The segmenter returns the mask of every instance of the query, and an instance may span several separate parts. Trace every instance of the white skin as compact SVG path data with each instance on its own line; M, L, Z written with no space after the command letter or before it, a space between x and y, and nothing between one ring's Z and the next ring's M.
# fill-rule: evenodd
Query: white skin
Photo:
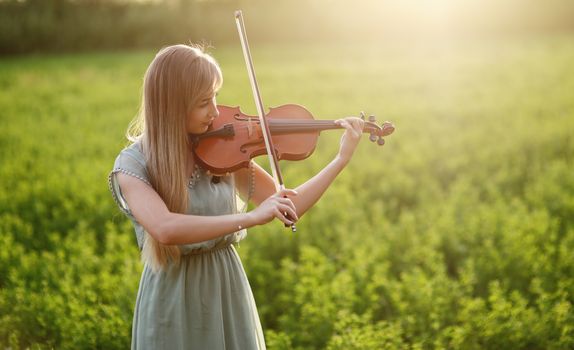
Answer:
M323 169L313 177L294 189L286 189L276 192L273 178L262 168L254 163L255 188L251 199L257 208L247 213L212 216L200 216L179 214L170 212L161 198L152 188L137 178L121 173L117 174L122 193L134 217L156 240L163 244L189 244L211 239L245 228L265 224L276 218L289 226L294 223L310 208L314 205L350 160L361 138L364 122L361 118L348 117L335 121L346 130L341 138L339 151L336 157ZM189 133L200 134L206 132L211 122L219 116L216 101L216 92L201 97L195 108L190 112L186 126ZM247 189L243 184L248 184L249 170L242 169L235 172L236 182L241 193L246 195ZM191 175L191 167L188 174Z

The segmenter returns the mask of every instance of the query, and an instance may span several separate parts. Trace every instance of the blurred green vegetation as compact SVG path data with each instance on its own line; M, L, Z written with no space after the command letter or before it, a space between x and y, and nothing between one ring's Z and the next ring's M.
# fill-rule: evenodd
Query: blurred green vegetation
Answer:
M243 10L250 41L260 43L342 42L353 43L362 42L367 45L389 41L408 42L453 39L465 41L477 37L499 38L509 36L529 36L544 33L562 33L574 31L574 4L569 0L507 0L503 1L491 0L355 0L351 2L344 0L78 0L0 0L0 55L45 52L95 51L103 49L153 48L171 43L204 41L217 46L237 42L237 36L232 13L239 8Z
M397 125L397 131L382 149L364 139L351 162L321 201L300 220L296 236L276 223L252 229L238 249L254 291L269 349L565 349L574 347L574 111L574 41L571 35L555 35L542 38L415 45L260 45L251 48L265 105L304 104L318 119L331 119L355 114L362 109ZM122 135L138 108L142 75L156 51L52 55L0 59L0 347L16 349L128 349L133 311L141 269L133 228L114 203L107 188L107 175L117 154L126 143ZM211 50L223 69L225 80L218 102L255 112L238 43ZM293 188L319 171L336 153L341 132L324 132L314 154L307 161L282 163L286 185Z

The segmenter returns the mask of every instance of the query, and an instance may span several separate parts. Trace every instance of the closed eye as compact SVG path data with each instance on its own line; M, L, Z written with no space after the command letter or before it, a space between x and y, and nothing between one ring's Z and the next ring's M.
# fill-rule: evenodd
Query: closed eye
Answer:
M202 100L202 103L198 106L203 107L204 107L208 105L210 101L211 100L218 96L218 92L214 94L215 95L209 98L205 98L207 99Z

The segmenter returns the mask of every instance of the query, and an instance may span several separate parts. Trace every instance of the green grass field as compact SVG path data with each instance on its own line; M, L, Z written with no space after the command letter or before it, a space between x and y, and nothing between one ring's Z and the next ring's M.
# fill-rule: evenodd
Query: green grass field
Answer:
M279 46L251 47L264 103L269 107L292 102L304 105L319 119L334 119L364 111L395 123L397 129L382 149L364 138L352 162L315 207L300 220L296 236L277 222L252 229L238 249L252 285L269 349L566 349L574 346L574 37L552 37L420 46ZM115 205L107 188L107 175L126 140L122 136L138 108L142 76L155 52L56 55L0 58L0 348L122 349L129 348L132 316L141 269L133 228ZM235 46L210 50L222 66L225 81L218 103L241 106L247 114L255 111L240 48ZM295 187L319 171L337 153L341 131L326 132L309 160L281 164L287 187Z

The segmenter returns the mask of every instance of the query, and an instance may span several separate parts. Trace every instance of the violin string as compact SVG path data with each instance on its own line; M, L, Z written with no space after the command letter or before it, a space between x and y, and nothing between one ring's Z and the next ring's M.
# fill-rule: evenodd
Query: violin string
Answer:
M295 125L299 126L300 125L306 125L317 127L326 126L324 125L340 127L339 125L334 123L334 120L298 120L282 119L278 118L276 119L269 119L269 125L272 126ZM368 129L383 129L373 122L365 121L365 128Z
M306 125L285 125L271 124L269 129L273 132L282 132L286 133L291 132L319 131L331 129L338 129L343 127L334 124ZM248 125L242 125L238 128L241 130L249 129ZM371 128L367 127L365 131L369 132Z
M334 123L334 120L300 120L278 119L275 120L271 119L270 120L269 126L275 130L284 130L293 128L293 131L304 130L311 130L315 129L326 130L328 129L343 128L339 125ZM371 122L365 122L364 127L365 131L370 131L374 129L381 130L382 128L375 124Z
M310 125L314 124L319 125L330 124L334 124L334 120L302 120L282 119L270 119L269 122L270 125L275 124L299 124Z
M268 120L270 129L275 132L281 132L285 133L292 132L318 131L342 128L340 125L336 124L334 120L305 120L274 118ZM369 132L373 129L382 129L377 125L370 122L365 122L365 131ZM246 125L242 125L238 128L242 130L250 128Z

